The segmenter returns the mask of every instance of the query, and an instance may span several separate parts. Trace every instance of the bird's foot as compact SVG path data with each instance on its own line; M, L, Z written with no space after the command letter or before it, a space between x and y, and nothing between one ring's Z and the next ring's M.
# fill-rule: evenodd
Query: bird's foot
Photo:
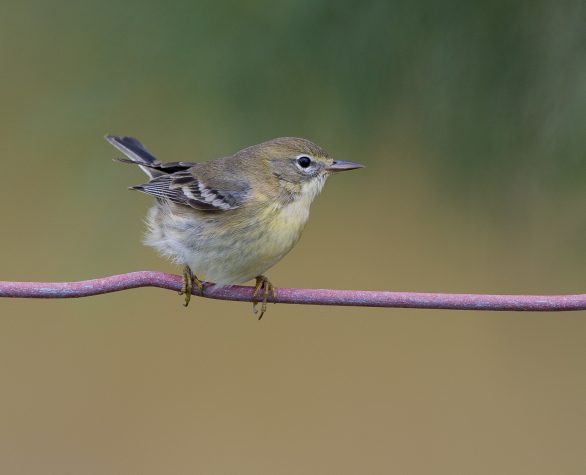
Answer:
M260 312L258 319L259 321L263 316L267 309L267 303L269 294L270 294L274 303L276 303L276 290L267 277L263 275L256 276L256 283L255 288L252 295L253 306L253 310L254 314L258 314L257 304L261 303L261 307ZM260 300L259 297L263 297Z
M191 298L192 292L194 285L199 288L199 295L203 297L204 291L203 282L196 277L192 272L189 266L185 266L183 272L183 283L181 291L180 290L179 295L185 295L185 301L183 305L186 307L188 306Z

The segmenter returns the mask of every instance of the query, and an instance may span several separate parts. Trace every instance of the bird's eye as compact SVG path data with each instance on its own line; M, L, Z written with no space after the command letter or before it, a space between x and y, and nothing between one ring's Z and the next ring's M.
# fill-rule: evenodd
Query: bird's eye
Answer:
M311 158L307 156L301 156L297 158L297 162L300 167L304 168L308 168L311 164Z

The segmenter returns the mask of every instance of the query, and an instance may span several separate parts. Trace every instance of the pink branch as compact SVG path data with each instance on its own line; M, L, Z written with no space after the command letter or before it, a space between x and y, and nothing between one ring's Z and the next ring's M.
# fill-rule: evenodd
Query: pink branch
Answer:
M421 293L376 291L315 289L278 288L276 303L378 307L419 308L465 310L555 311L586 310L586 294L549 296L541 295L495 295ZM84 297L142 287L157 287L177 291L181 289L181 277L167 273L148 271L140 271L96 279L76 282L49 283L37 282L16 282L0 281L0 297L25 298L69 298ZM238 301L252 301L252 287L238 286L219 288L206 284L205 297L214 299Z

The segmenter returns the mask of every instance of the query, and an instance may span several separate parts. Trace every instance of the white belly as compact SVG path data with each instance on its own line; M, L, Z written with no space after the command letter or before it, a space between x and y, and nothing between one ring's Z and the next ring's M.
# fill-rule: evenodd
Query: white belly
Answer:
M265 272L286 255L298 241L309 215L309 205L300 200L280 208L274 208L266 211L265 216L258 217L234 230L216 218L205 220L200 213L170 213L170 205L158 203L151 209L147 217L148 229L144 243L155 248L162 254L170 258L176 263L189 266L198 277L223 285L228 285L246 282Z

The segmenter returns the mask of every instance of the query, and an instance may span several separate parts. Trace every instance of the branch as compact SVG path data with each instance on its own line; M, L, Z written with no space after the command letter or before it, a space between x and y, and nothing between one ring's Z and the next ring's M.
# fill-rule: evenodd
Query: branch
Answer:
M456 294L345 290L283 288L278 288L275 303L375 307L416 308L465 310L520 311L557 311L586 310L586 294L549 296L541 295L502 295ZM143 287L155 287L179 291L183 282L180 276L166 273L149 271L140 271L96 279L76 282L47 283L39 282L18 282L0 281L0 297L17 298L70 298L85 297ZM219 287L206 283L204 294L206 298L235 301L252 301L252 287L243 286Z

